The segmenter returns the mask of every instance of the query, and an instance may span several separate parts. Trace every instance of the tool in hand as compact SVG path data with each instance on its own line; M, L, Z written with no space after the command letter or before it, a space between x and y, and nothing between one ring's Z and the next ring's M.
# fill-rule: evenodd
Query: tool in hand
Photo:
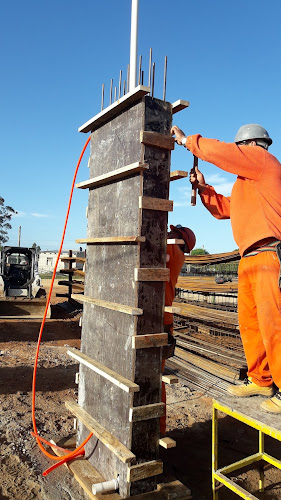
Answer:
M197 183L194 183L193 185L192 183L191 198L191 206L196 206L197 185ZM191 171L191 173L196 173L196 168L198 168L198 157L194 155L193 167Z

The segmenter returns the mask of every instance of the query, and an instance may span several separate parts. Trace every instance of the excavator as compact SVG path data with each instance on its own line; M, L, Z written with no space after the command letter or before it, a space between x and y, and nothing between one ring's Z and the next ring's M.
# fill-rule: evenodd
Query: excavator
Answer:
M0 274L3 281L3 295L0 299L0 319L15 319L18 317L22 319L26 318L31 319L42 318L46 307L46 292L41 286L41 279L38 272L38 255L35 248L16 247L4 246L1 252ZM50 317L50 310L48 310L47 317Z

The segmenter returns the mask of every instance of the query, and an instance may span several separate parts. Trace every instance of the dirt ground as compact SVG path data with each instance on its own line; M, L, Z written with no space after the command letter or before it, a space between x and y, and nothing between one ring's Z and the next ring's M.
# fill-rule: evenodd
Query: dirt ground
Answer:
M31 389L33 366L40 321L24 320L0 320L0 456L0 500L12 499L19 500L88 500L88 497L65 467L61 467L44 478L41 473L50 466L50 462L39 450L35 440L31 435L32 426L31 413ZM212 498L211 487L211 428L212 400L206 394L193 390L182 383L167 387L167 434L177 441L177 447L169 450L161 450L161 457L164 462L165 477L177 478L190 488L194 500L208 500ZM75 399L77 392L75 376L79 366L66 353L68 346L80 348L80 334L79 319L52 319L47 321L44 331L37 376L36 409L36 421L39 434L48 439L58 441L63 437L73 435L73 416L65 409L64 402L68 399ZM258 439L257 432L223 415L220 420L220 466L231 463L257 451ZM281 499L281 472L268 465L266 471L266 490L264 494L258 494L258 471L252 468L244 469L234 481L261 499ZM266 441L267 451L277 458L281 459L281 446L269 437ZM239 498L224 487L219 492L219 500L229 500ZM52 304L63 301L53 296ZM61 285L53 291L63 293Z

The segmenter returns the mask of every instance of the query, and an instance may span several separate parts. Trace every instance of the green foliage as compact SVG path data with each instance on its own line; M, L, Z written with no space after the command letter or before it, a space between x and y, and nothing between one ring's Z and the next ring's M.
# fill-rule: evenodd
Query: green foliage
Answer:
M36 249L36 253L40 253L41 249L41 247L34 242L32 245L32 248Z
M10 221L13 215L18 213L13 209L13 208L7 205L5 205L5 201L0 195L0 244L6 243L8 240L8 232L12 227L10 223Z
M206 255L210 253L204 249L200 248L196 248L198 249L195 249L191 251L191 255Z

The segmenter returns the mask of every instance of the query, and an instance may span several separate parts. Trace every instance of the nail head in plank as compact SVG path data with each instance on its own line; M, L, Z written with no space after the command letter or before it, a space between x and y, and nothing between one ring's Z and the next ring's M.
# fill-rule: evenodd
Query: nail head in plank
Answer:
M144 420L148 420L153 418L157 418L161 417L165 415L165 403L160 402L162 403L157 403L131 408L129 414L129 421L131 422L135 422Z
M174 384L179 382L179 380L177 376L173 375L162 375L162 382L163 382L170 385Z
M170 181L179 180L177 179L187 178L189 172L178 170L171 172L170 177Z
M179 99L173 103L172 104L172 114L174 114L188 107L189 107L189 101Z
M185 241L181 239L167 239L167 243L168 245L175 244L181 245L185 244Z
M114 237L110 237L90 238L78 239L74 241L77 243L95 244L118 243L132 243L145 242L146 239L145 236L118 236Z
M149 164L141 162L136 162L134 163L98 176L82 182L76 184L76 188L83 189L91 188L95 188L113 181L119 180L141 171L149 169Z
M130 393L131 392L138 392L140 388L138 385L131 381L120 375L116 372L96 361L91 358L78 350L74 348L67 349L68 354L75 359L92 370L111 382L126 392Z
M172 150L174 149L174 145L175 141L174 137L166 135L161 134L157 132L145 131L144 130L140 132L140 142L144 144L144 145L158 147L163 149Z
M109 432L100 424L92 417L81 407L73 401L66 401L65 404L66 408L77 418L114 454L124 463L129 463L136 458L134 454L127 448L114 436Z
M163 462L160 460L152 460L154 461L147 462L129 467L128 469L127 480L129 482L133 482L141 480L152 476L161 474L163 471Z
M167 200L159 198L147 197L140 196L139 199L139 208L142 209L156 210L163 211L173 211L173 201L171 200Z
M165 438L160 438L159 443L159 445L166 449L172 448L176 447L176 441L169 437L163 437Z
M77 129L79 130L77 131L85 133L95 130L108 121L111 120L120 113L134 103L140 100L142 97L150 92L149 88L142 85L139 85L130 92L123 96L118 100L103 110L88 121Z
M170 313L173 314L180 314L181 310L181 308L180 307L170 306L165 306L164 308L164 312Z
M154 334L149 334L133 336L132 339L132 346L135 350L136 349L155 347L160 347L166 345L167 345L168 339L168 334L166 333L158 333Z
M143 310L139 308L132 307L121 304L116 303L114 302L110 302L90 297L83 295L83 296L76 294L72 294L72 298L77 301L89 303L100 307L117 311L134 316L134 315L138 316L143 314Z
M135 281L169 281L170 277L170 269L166 268L135 268L134 271L134 277Z

